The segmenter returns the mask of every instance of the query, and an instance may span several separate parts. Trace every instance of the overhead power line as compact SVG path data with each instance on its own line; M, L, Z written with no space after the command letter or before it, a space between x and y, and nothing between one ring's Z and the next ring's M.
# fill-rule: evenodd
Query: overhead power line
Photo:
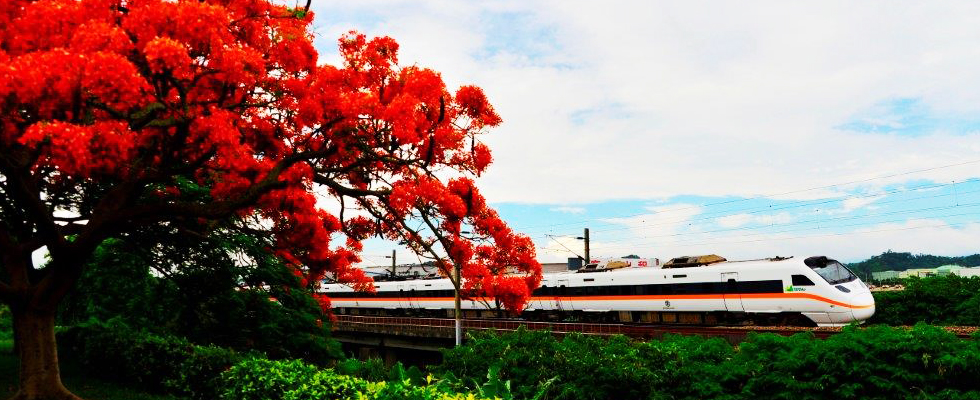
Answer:
M675 212L714 206L743 202L753 200L764 199L808 192L818 190L837 188L862 183L926 172L980 163L980 159L968 161L890 174L869 178L807 188L745 198L735 199L671 209L661 211L661 213ZM545 230L533 228L549 228L561 226L576 225L580 225L585 223L607 219L616 219L627 218L650 214L649 212L631 214L619 216L590 218L571 222L525 226L523 227L515 227L515 230L527 232L540 232Z

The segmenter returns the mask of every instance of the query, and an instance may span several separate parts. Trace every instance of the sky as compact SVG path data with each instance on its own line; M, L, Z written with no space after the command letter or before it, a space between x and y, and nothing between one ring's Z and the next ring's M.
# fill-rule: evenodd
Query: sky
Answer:
M314 1L314 26L320 62L338 64L337 37L353 29L371 36L391 36L400 43L400 63L437 69L451 88L471 83L482 87L505 122L481 139L493 149L495 163L477 180L484 195L511 227L534 238L541 262L559 262L582 254L582 230L590 228L592 257L616 257L630 254L665 259L685 255L714 253L733 259L796 255L826 255L844 261L859 261L888 250L947 255L980 253L980 2L869 1L865 2L575 1ZM406 263L414 258L392 243L372 239L365 245L364 264L383 264L393 248Z

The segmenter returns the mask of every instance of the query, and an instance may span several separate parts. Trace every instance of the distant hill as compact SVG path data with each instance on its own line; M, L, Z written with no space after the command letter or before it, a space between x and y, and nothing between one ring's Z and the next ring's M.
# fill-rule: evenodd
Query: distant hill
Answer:
M864 276L871 272L884 271L890 270L897 271L903 271L908 269L929 268L934 268L948 264L956 264L969 267L980 266L980 254L958 257L951 257L922 254L918 254L914 255L907 252L896 252L888 251L864 261L853 263L849 263L848 266L857 273Z

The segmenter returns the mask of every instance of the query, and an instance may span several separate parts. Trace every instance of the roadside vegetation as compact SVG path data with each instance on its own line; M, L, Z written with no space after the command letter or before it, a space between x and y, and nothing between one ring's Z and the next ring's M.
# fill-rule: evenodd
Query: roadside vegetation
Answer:
M70 362L96 374L94 382L110 382L121 387L134 386L184 399L471 399L535 400L648 399L880 399L903 398L930 399L976 399L980 393L980 337L962 340L938 327L921 324L909 329L880 326L865 328L851 327L830 338L819 340L806 332L789 337L772 334L753 334L736 348L720 338L670 335L656 341L640 342L621 336L603 337L572 334L559 338L548 332L521 330L501 335L486 333L472 337L464 346L444 351L444 363L431 367L428 373L398 364L389 369L378 361L343 360L328 369L296 359L270 360L260 353L240 353L230 349L189 344L185 339L141 333L119 323L82 325L62 332L60 338Z
M902 280L903 290L875 292L876 311L868 324L903 325L913 325L920 322L931 324L946 325L980 326L980 277L962 277L955 275L946 275L921 278L914 277Z
M831 338L819 340L806 332L788 337L771 334L753 334L736 348L721 339L690 336L668 336L658 341L640 342L618 336L607 338L574 334L559 339L547 332L521 330L503 335L486 334L477 336L462 347L445 351L443 364L435 368L437 375L452 376L462 382L474 382L485 376L488 371L500 371L500 379L510 381L516 399L531 399L543 390L547 399L883 399L905 398L926 399L980 399L980 347L980 340L960 339L938 327L918 325L911 329L885 327L849 328Z

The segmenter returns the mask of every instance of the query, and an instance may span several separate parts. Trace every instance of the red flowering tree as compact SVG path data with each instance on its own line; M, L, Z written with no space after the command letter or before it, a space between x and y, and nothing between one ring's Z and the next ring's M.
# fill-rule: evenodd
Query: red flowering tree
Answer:
M244 228L274 237L275 249L311 287L328 275L363 290L371 290L370 280L355 267L362 240L374 235L397 240L436 260L445 271L461 267L467 288L518 312L541 277L531 240L510 230L486 204L470 177L482 173L492 158L478 136L501 121L478 87L466 86L451 93L435 70L397 66L397 42L387 37L369 40L354 32L340 39L343 66L318 65L309 29L313 16L305 10L275 5L266 0L7 0L0 3L0 279L0 299L12 307L20 366L19 399L76 398L60 382L53 327L58 304L75 283L84 262L104 239L153 225L198 227L229 218L259 220ZM319 208L316 194L340 204L335 213ZM31 254L46 247L51 261L35 266Z

